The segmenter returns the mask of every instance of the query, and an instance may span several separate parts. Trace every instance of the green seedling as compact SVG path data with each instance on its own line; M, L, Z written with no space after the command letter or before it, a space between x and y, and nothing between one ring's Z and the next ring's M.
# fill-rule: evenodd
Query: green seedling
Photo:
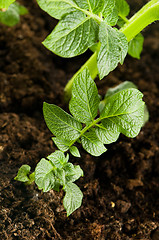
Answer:
M20 16L28 13L28 10L23 6L19 4L19 3L12 0L9 1L5 0L0 0L0 22L10 27L14 26L15 25L20 21Z
M68 153L65 158L64 152L69 151L74 157L80 157L80 153L77 146L81 143L82 147L90 154L94 156L99 156L107 150L105 145L115 142L119 137L120 133L132 138L137 136L144 122L144 108L145 104L142 100L143 95L136 87L133 83L128 82L120 85L116 88L109 90L102 101L100 101L96 85L89 73L88 69L83 70L74 81L72 89L72 96L69 105L70 114L66 112L59 107L53 104L44 103L43 107L44 117L48 127L54 136L52 139L58 148L60 150L53 153L45 159L43 159L38 163L34 173L30 174L30 168L28 165L24 165L20 168L17 177L14 179L20 181L30 184L35 180L35 182L40 190L41 189L46 192L52 189L59 191L59 187L63 185L63 189L66 193L63 202L65 208L68 216L79 207L81 206L82 198L82 193L78 187L73 182L83 175L83 172L80 167L68 162Z
M31 169L29 165L24 165L20 168L16 177L15 176L15 180L23 182L27 184L31 184L34 180L38 187L38 188L46 192L52 189L56 191L59 191L62 185L62 189L66 192L63 202L64 206L67 212L67 216L68 216L74 211L81 206L83 195L81 191L77 185L73 182L83 176L83 172L79 165L72 165L74 164L68 162L69 156L67 153L66 157L63 152L59 151L56 151L50 155L46 158L42 158L40 162L37 165L34 172L30 174Z

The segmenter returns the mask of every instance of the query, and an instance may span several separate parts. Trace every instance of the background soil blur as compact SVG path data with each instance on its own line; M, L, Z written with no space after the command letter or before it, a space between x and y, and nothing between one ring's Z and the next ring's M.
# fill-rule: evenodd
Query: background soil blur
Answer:
M0 24L0 191L0 239L17 240L60 239L75 240L105 240L130 240L137 239L146 240L159 240L159 23L151 24L143 33L145 37L144 49L141 56L141 60L137 60L128 56L124 64L111 73L102 81L96 80L100 93L103 97L108 88L127 80L134 82L144 94L144 99L148 107L150 115L150 120L142 129L138 137L134 139L129 139L121 135L118 142L107 146L108 151L100 157L96 158L89 155L81 147L80 151L82 156L79 160L71 156L70 161L81 166L85 176L77 182L84 194L83 205L68 218L62 204L63 192L57 193L53 191L46 193L39 191L35 185L27 186L13 180L21 164L29 164L33 170L41 158L45 157L56 149L51 139L52 135L47 128L43 119L42 106L43 101L56 104L61 107L66 108L62 102L63 89L68 80L88 58L90 53L71 59L62 59L49 52L41 43L55 25L56 21L40 10L38 6L34 0L20 1L29 9L29 14L21 17L21 21L17 26L10 28ZM128 0L132 7L131 14L142 6L146 1Z

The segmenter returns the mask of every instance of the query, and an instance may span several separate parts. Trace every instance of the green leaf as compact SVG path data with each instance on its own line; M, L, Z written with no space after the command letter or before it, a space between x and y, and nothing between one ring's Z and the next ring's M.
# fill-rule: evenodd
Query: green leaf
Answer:
M104 22L109 25L113 26L117 23L118 19L118 13L117 9L115 5L115 0L106 0L108 1L104 1L104 6L102 12L103 17L104 15Z
M84 149L89 153L94 156L99 156L103 153L106 152L107 149L105 148L103 144L98 138L96 134L94 129L93 129L90 131L85 133L81 138L81 142Z
M84 175L83 172L83 171L80 167L79 165L75 165L75 167L72 163L69 163L65 164L64 168L63 168L65 172L66 183L67 182L73 182L77 180L82 176Z
M57 183L61 186L63 186L67 183L66 182L65 172L63 168L62 169L58 168L57 169L56 168L54 172L56 179L56 185ZM56 187L52 188L55 189L55 188Z
M70 182L69 184L68 182L64 189L66 193L65 198L64 196L63 202L64 208L65 208L67 212L67 216L68 216L81 206L82 202L83 195L81 191L77 185L73 183Z
M111 88L110 87L106 93L105 98L105 99L100 102L99 107L100 112L102 112L102 111L105 106L106 102L110 101L109 100L109 97L121 91L122 90L126 89L133 88L137 89L137 87L134 83L129 81L126 81L122 83L115 87ZM146 104L144 107L144 118L143 127L144 125L149 119L149 114ZM100 140L101 139L102 139L102 136L98 135L99 134L102 134L101 131L100 129L99 131L99 127L98 129L99 133L98 133L96 129L96 133ZM111 127L111 129L109 131L108 137L110 133L111 134L112 134L111 132L112 130L115 134L115 131L113 129L113 127ZM107 133L103 131L103 135ZM111 126L112 122L109 123L111 124L107 127ZM101 141L106 144L107 144L107 143L103 141L105 140ZM112 142L114 142L113 140ZM103 126L102 127L103 129ZM104 135L103 137L104 138ZM111 141L111 138L110 139Z
M120 133L117 126L115 125L110 121L106 123L104 124L106 125L101 124L97 125L95 129L97 137L99 138L101 142L105 144L109 144L115 142L116 142L119 137Z
M22 4L21 6L18 2L14 3L17 5L19 13L19 15L24 15L28 13L27 7L26 9Z
M105 17L103 18L107 18L113 11L115 7L115 0L106 0L105 2L104 0L104 5L102 11L102 15Z
M19 12L17 8L14 4L11 4L8 9L4 12L0 11L0 22L10 27L11 27L17 24L20 20Z
M53 137L52 139L57 147L58 147L58 149L64 152L66 152L68 150L71 143L71 141L70 141L56 137Z
M60 190L60 183L59 182L55 182L55 187L54 185L53 190L59 192Z
M144 116L144 103L142 100L143 95L139 90L132 88L133 89L129 89L123 90L109 97L109 101L107 101L105 106L101 113L100 118L104 127L107 127L112 121L112 129L114 128L125 135L132 138L137 136L143 124Z
M60 19L67 14L71 13L72 12L82 12L86 13L86 9L88 12L88 10L92 13L97 14L101 12L102 10L105 11L109 6L109 4L111 4L112 0L106 0L110 3L108 4L104 4L104 1L102 0L47 0L47 3L46 0L37 0L38 3L41 8L53 17L57 19ZM115 1L116 0L113 0L113 5Z
M27 9L19 4L20 3L14 3L12 4L11 4L7 10L3 12L4 11L0 11L0 22L10 27L16 25L20 20L20 15L24 15L24 14L28 13Z
M65 157L64 153L60 151L56 150L58 151L56 151L48 156L47 159L48 159L52 162L54 166L58 168L62 168L64 164L68 162L68 157Z
M134 88L137 89L137 87L133 82L129 81L126 81L120 84L115 87L109 88L105 95L105 96L104 100L100 101L99 108L100 113L101 113L107 101L109 101L108 98L109 96L113 95L122 90L130 88Z
M124 17L128 16L129 12L130 12L130 8L128 4L125 0L116 0L116 6L118 10L119 15Z
M29 182L28 180L27 184L30 184L34 182L35 180L35 172L32 172L29 176Z
M124 21L126 20L123 20L119 15L119 18L117 24L121 29L122 25L123 27L126 22Z
M71 13L69 12L77 11L79 7L78 6L75 2L76 1L70 0L41 0L37 0L38 4L39 4L40 8L47 12L48 14L57 19L61 19L64 15Z
M89 49L93 52L97 51L99 45L98 44L100 43L96 43L92 45Z
M86 9L85 10L89 9L88 1L86 0L74 0L74 1L77 5L79 7L82 9Z
M118 12L116 7L115 6L112 12L109 12L111 13L106 16L108 17L105 17L104 22L108 25L113 26L117 24L118 20Z
M84 176L84 175L83 171L79 165L74 165L74 168L75 174L73 178L74 179L71 179L72 182L78 180L79 178Z
M106 93L105 97L108 97L115 94L116 93L122 90L130 88L134 88L137 89L137 87L133 82L129 81L124 81L124 82L116 86L116 87L111 88L110 87Z
M72 97L69 104L69 109L73 116L79 121L83 123L85 123L92 122L97 115L98 108L99 102L98 91L95 83L90 76L88 69L84 69L80 74L78 74L74 81L72 89Z
M49 36L45 39L43 43L45 47L49 49L49 50L62 57L68 58L76 56L86 51L89 47L95 43L97 39L98 29L96 22L92 19L81 12L73 12L71 13L66 15L57 25Z
M55 178L53 170L54 170L53 165L48 161L43 158L37 165L35 169L35 182L37 185L39 189L43 189L44 192L46 192L52 189L53 187L54 189L55 183Z
M27 182L31 180L30 179L28 176L29 172L30 174L31 167L28 165L23 165L19 168L17 176L13 179L15 180L23 182Z
M0 0L0 9L8 9L9 6L14 2L16 1L14 0Z
M74 165L73 164L68 162L69 163L65 164L64 168L66 180L68 182L70 182L70 178L75 174L74 169Z
M82 130L82 125L70 115L64 111L59 107L53 104L49 104L44 102L43 109L44 117L47 125L50 130L55 136L68 140L74 140L80 136L81 128Z
M140 59L140 55L142 51L143 47L144 39L143 35L140 33L136 35L135 38L132 39L128 44L128 54L133 57L139 59ZM125 23L125 22L120 16L119 19L117 23L118 26L122 27Z
M104 22L102 22L100 26L99 37L100 43L101 41L101 46L99 52L98 51L97 63L99 72L99 76L101 80L104 76L108 75L108 73L116 68L119 62L122 64L127 53L128 47L128 43L126 37L123 33L116 29L109 26Z
M136 36L136 37L129 42L128 50L128 54L133 57L139 59L140 59L140 55L142 51L143 47L144 39L143 35L140 33L137 35Z
M71 146L70 149L69 149L71 154L76 157L81 157L81 156L77 147L75 146Z
M102 0L88 0L89 7L90 11L94 13L95 14L96 14L100 13L103 9L104 5L104 1Z

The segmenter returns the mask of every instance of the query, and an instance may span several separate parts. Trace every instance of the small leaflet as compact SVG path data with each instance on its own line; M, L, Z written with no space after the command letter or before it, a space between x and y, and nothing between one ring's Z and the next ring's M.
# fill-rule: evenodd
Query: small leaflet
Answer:
M143 94L138 90L134 88L129 88L131 89L126 89L119 92L109 97L109 100L105 105L102 111L100 116L102 124L106 127L109 125L109 121L113 122L114 126L118 129L118 131L122 133L126 136L132 138L137 136L143 124L144 118L144 103L142 100Z
M102 12L104 5L104 0L90 0L88 1L89 3L89 7L90 11L94 13L94 14L98 14L98 13Z
M71 146L70 149L69 149L71 154L76 157L81 157L80 153L77 147L75 146Z
M96 134L94 129L84 134L81 138L81 142L84 149L89 153L94 156L99 156L105 152L106 152L107 149L106 149L104 145L98 138Z
M63 204L67 212L67 216L68 216L81 206L82 202L83 194L77 185L71 182L69 182L65 187L64 189L66 193L66 194L63 200Z
M79 179L80 177L84 175L83 172L83 171L80 167L79 165L73 165L72 163L68 163L64 166L63 170L64 168L65 174L66 182L73 182Z
M44 102L43 106L43 110L45 121L50 131L57 137L65 139L70 141L75 139L79 137L82 127L81 123L79 122L70 115L63 110L59 107L53 104L49 104Z
M53 137L52 139L55 144L58 148L60 150L64 152L66 152L69 148L71 142L67 140L56 137Z
M109 26L104 22L102 22L100 26L99 35L99 39L101 43L101 45L100 49L98 53L97 59L97 63L99 72L99 75L100 79L109 74L109 72L113 70L117 67L118 63L120 63L122 64L127 53L128 49L128 43L126 37L123 33L116 29Z
M128 54L133 57L139 59L140 59L140 55L143 49L144 38L142 34L140 32L137 36L136 34L136 37L132 39L129 43L128 50Z
M130 8L128 4L125 0L116 0L116 6L118 10L119 15L124 17L128 16L129 12L130 12Z
M74 2L76 1L68 0L46 0L37 0L38 5L39 3L40 8L47 12L48 14L56 19L60 19L65 15L75 11L77 11L78 5Z
M73 116L79 121L83 123L87 123L92 122L97 115L99 102L98 91L95 83L90 76L89 70L85 68L74 80L73 86L72 89L72 97L69 104L69 109Z
M113 123L111 121L107 120L107 124L106 122L105 125L101 124L97 125L95 129L97 137L99 138L101 142L105 144L109 144L115 142L116 142L119 137L120 133L118 130L117 126Z
M67 58L73 57L83 53L84 52L97 41L98 27L96 23L92 18L88 17L83 13L78 11L79 12L70 12L72 13L66 15L57 25L49 36L43 42L44 46L57 55Z
M51 154L48 156L47 155L47 159L49 159L56 168L60 168L61 169L65 163L66 164L68 162L68 158L67 156L65 157L64 153L62 151L57 150Z
M31 167L28 165L22 165L18 171L18 173L16 177L13 179L15 180L23 182L27 182L31 180L29 179L28 174L30 173Z
M44 192L46 192L54 188L55 184L55 179L53 171L53 165L48 161L43 158L37 165L35 169L35 182L39 188L39 189L43 189Z

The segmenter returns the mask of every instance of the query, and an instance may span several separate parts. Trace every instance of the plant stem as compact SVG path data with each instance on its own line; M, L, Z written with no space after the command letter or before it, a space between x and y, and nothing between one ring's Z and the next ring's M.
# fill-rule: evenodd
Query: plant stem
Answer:
M66 86L64 90L64 98L65 102L68 102L71 96L72 86L73 82L77 75L81 72L87 67L89 69L92 79L96 79L94 78L96 77L98 73L97 64L97 51L93 53L93 54L86 62L73 76L69 81Z
M130 41L147 26L153 22L157 20L159 20L159 0L152 0L149 2L144 6L131 18L128 21L120 30L120 31L124 33L127 38L128 42Z
M91 124L84 127L81 132L79 137L77 139L73 140L69 146L70 147L76 142L77 142L78 139L80 139L80 137L84 135L85 131L86 132L91 128L101 121L101 120L100 116L99 118L95 119Z
M126 23L130 22L129 21L127 18L119 14L119 17Z
M149 2L138 11L133 17L128 20L126 20L126 24L119 30L124 33L127 38L128 42L129 42L148 25L157 20L159 20L159 0L152 0ZM97 55L98 49L75 74L69 81L66 86L64 90L64 98L65 102L68 102L71 96L72 86L75 77L87 67L88 68L92 78L94 80L98 73L97 62Z

